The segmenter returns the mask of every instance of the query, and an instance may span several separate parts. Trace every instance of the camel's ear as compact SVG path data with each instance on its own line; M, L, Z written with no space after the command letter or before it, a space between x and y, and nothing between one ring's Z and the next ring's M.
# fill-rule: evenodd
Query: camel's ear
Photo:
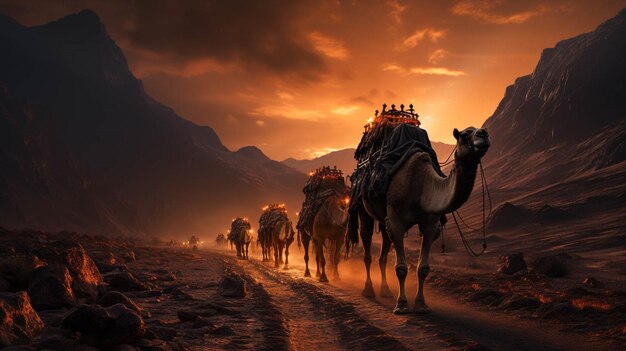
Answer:
M458 140L460 136L460 134L459 130L455 128L453 132L453 136Z

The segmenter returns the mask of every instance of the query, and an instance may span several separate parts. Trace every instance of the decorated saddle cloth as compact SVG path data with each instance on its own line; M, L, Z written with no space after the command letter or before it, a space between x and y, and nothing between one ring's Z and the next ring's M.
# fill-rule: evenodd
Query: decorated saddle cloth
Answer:
M336 195L343 196L347 195L345 187L343 193L334 188L320 190L314 193L308 194L303 204L303 206L298 219L297 229L309 234L311 233L314 219L324 202L331 196Z
M390 137L382 143L380 151L361 169L357 169L353 178L353 191L352 195L353 199L365 196L369 198L380 198L386 194L390 180L402 165L405 162L413 155L418 152L425 152L430 156L434 170L441 176L445 177L439 166L437 156L431 145L427 132L418 126L407 124L400 124L394 128Z

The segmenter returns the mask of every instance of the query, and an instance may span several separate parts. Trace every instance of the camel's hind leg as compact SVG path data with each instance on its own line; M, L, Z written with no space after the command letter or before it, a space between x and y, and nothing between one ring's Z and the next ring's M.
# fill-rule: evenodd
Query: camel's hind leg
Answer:
M417 313L427 313L431 312L425 302L424 295L424 282L430 271L429 262L429 256L432 244L441 225L439 216L430 216L429 221L420 225L420 230L422 233L421 248L420 255L417 267L418 281L418 288L415 300L415 304L414 311Z
M379 223L379 227L382 237L382 244L381 251L379 259L379 264L381 272L381 284L380 293L381 297L392 297L392 294L389 288L387 281L386 274L386 270L388 254L390 250L391 246L391 241L386 230L386 226L382 223Z
M396 262L395 269L399 284L399 294L397 300L396 306L393 311L396 314L406 314L410 312L408 301L405 292L405 280L408 273L408 267L404 251L404 235L409 226L403 223L393 215L393 209L388 209L388 216L386 220L386 228L391 237L392 238L396 253Z
M371 260L371 245L373 233L374 219L367 214L362 208L359 212L359 216L361 224L360 231L360 236L363 243L364 251L364 261L366 269L366 279L365 286L361 294L366 297L375 297L375 293L374 291L370 273Z
M279 264L283 264L283 251L285 247L285 243L281 242L279 244L279 255L278 253L279 260Z
M305 263L305 267L306 267L304 276L306 277L310 277L311 276L308 265L309 259L309 247L310 239L311 238L306 235L302 235L302 240L305 252L304 257Z
M324 255L324 242L320 240L314 240L316 251L321 268L321 274L319 280L321 282L328 282L328 279L326 275L325 268L325 263L326 263Z

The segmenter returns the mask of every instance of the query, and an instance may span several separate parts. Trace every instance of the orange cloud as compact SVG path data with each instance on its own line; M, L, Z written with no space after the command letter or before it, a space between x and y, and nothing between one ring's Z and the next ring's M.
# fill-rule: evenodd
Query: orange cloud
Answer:
M386 2L388 3L387 4L390 8L389 16L393 21L397 23L401 23L402 21L402 15L406 9L406 6L401 4L396 0L390 0Z
M392 63L383 66L383 71L395 72L404 75L432 75L449 76L456 77L461 76L466 74L465 72L458 70L451 69L443 67L415 67L405 68L396 64Z
M429 63L434 64L435 64L440 61L448 55L448 53L446 50L442 49L438 49L436 50L430 54L428 59Z
M349 53L342 43L330 37L324 35L318 32L313 32L308 35L308 38L316 50L321 53L328 57L337 59L344 60L349 57Z
M433 42L437 42L441 38L445 36L445 30L437 30L430 28L425 29L417 30L410 36L405 39L402 43L399 48L401 50L405 50L413 48L418 45L419 42L425 39L429 39Z
M333 113L346 116L346 115L350 115L357 111L359 108L359 106L353 105L351 106L347 106L339 107L335 109L332 111Z
M548 12L548 7L541 5L534 9L510 14L503 14L495 12L495 7L501 2L497 1L477 0L461 0L454 5L451 10L454 15L469 16L485 23L497 24L501 25L506 24L521 24L532 18Z

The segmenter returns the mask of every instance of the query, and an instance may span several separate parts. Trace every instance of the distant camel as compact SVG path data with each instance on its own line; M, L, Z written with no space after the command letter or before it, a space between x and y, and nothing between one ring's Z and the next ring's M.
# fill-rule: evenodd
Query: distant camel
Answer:
M274 224L271 228L272 247L274 251L275 267L278 268L283 263L282 254L284 248L285 254L284 269L288 269L289 246L294 240L294 230L292 226L292 222L286 218L274 222Z
M412 227L417 224L422 235L420 256L417 268L418 286L414 311L418 313L429 313L424 297L424 282L430 271L428 260L431 246L441 230L441 216L456 210L467 201L472 191L479 163L490 147L489 137L486 129L470 127L460 132L455 128L453 134L457 141L454 166L447 177L441 177L434 169L429 155L424 152L415 153L404 162L390 180L385 199L369 199L366 195L361 199L351 199L359 202L358 215L361 222L360 235L363 241L365 252L364 258L367 274L363 296L374 296L370 272L371 257L370 252L374 220L386 224L380 226L383 238L383 245L379 261L382 275L381 290L384 295L389 293L385 273L387 257L392 240L396 251L396 272L399 282L399 293L394 313L403 315L411 311L405 294L405 281L408 271L404 250L404 235ZM358 220L352 219L350 224L358 226Z
M244 259L248 259L248 253L249 245L252 239L251 231L251 227L250 222L244 219L239 218L234 221L232 226L231 233L233 237L233 241L235 245L237 252L237 257Z

